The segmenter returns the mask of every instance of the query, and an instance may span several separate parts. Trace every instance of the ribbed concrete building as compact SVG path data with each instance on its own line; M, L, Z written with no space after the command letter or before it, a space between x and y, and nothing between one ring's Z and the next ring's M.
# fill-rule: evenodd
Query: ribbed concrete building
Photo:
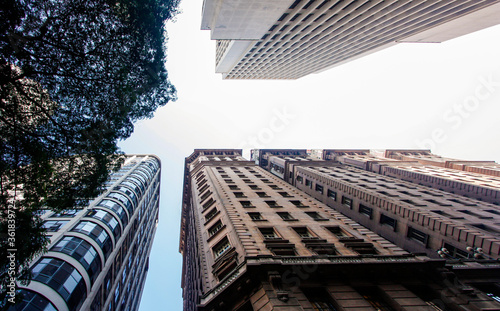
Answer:
M500 280L499 269L495 260L467 259L447 264L442 258L432 259L427 256L406 251L357 222L316 199L311 195L284 181L282 171L269 172L241 156L241 150L227 149L194 150L186 159L185 166L180 243L180 251L183 256L182 286L183 290L184 310L407 310L481 310L500 308L495 282ZM326 161L306 159L307 154L294 149L293 156L304 157L304 163L320 163Z
M500 1L484 0L397 1L339 0L276 0L272 1L252 0L204 0L201 29L211 30L211 40L216 40L216 73L222 73L223 79L296 79L312 73L317 73L402 42L441 42L498 24L500 20Z
M23 301L7 310L56 310L60 311L73 310L137 310L147 274L149 255L158 220L160 176L160 162L157 157L150 155L129 155L120 170L112 174L106 185L106 191L83 209L67 210L61 213L46 212L42 217L50 239L48 251L34 260L31 266L33 280L27 285L18 284L19 295L23 295Z

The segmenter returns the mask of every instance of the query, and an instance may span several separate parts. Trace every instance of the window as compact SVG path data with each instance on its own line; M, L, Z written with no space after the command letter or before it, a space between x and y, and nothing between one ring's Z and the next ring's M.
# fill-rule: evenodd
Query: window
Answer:
M257 221L264 220L261 215L261 213L257 212L251 212L247 214L249 215L249 216L253 221Z
M240 188L236 185L231 185L228 187L232 190L240 190Z
M100 258L95 249L91 244L84 240L78 237L67 236L62 239L55 245L51 249L51 251L60 252L67 254L72 257L79 261L82 265L87 271L89 275L92 284L93 284L101 270L102 263Z
M361 204L359 206L359 213L366 216L371 219L372 218L373 210L372 208L365 206Z
M274 229L275 228L259 228L259 230L265 239L281 239L280 235L279 237L278 235Z
M242 206L242 207L247 208L252 208L254 207L250 201L239 201Z
M323 194L323 189L324 189L322 185L316 184L315 186L315 190L320 193Z
M336 236L338 238L343 238L350 237L341 227L337 226L332 226L330 227L326 227L326 229Z
M408 238L412 239L425 245L427 244L428 239L428 235L418 230L411 227L408 227L408 232L407 234Z
M279 192L280 195L284 197L293 197L291 195L286 192Z
M329 198L335 201L336 199L336 195L337 195L335 191L329 189L327 192L327 194L328 198Z
M58 213L56 213L50 216L51 217L65 217L63 218L69 217L67 218L73 217L79 213L79 212L83 210L79 209L70 209L68 210L64 210Z
M275 190L282 190L282 188L276 185L269 185L269 187Z
M337 310L334 305L333 301L329 294L328 294L324 288L309 288L303 289L303 293L304 293L307 299L311 304L313 306L313 310L320 311L335 311Z
M305 212L308 216L317 221L325 221L329 219L325 218L322 216L317 212Z
M277 213L283 220L287 221L298 220L296 219L288 212L279 212Z
M382 214L380 216L380 224L389 226L391 227L396 231L397 224L397 220L386 215Z
M55 232L57 231L67 223L69 222L67 221L57 221L51 220L49 221L45 221L43 225L43 226L47 231L48 232Z
M234 194L236 198L246 198L245 194L242 192L233 192L233 194Z
M309 239L314 237L314 235L309 231L307 227L294 227L293 229L301 238L305 239Z
M311 180L307 179L305 179L305 186L311 188L312 188L312 184Z
M249 185L249 187L253 190L261 190L261 188L259 186L255 185Z
M109 212L104 210L98 209L93 209L95 210L91 210L87 213L86 217L91 217L95 219L99 220L105 223L112 231L116 241L119 239L121 235L121 227L120 227L117 219Z
M308 207L301 202L302 201L296 200L291 200L290 202L293 204L297 207L302 207L300 208L306 207Z
M32 268L33 280L38 281L47 285L59 293L66 302L70 310L77 310L81 305L87 296L86 286L85 281L81 274L70 264L64 261L54 258L44 257Z
M348 198L349 197L342 196L342 205L343 205L350 208L351 210L352 208L352 199Z
M265 202L269 207L274 208L279 208L283 206L281 206L275 201L265 201Z
M34 292L24 289L18 289L17 292L23 299L17 303L13 310L36 310L53 311L57 310L45 297ZM10 308L6 310L11 310Z
M78 232L91 237L101 247L106 259L112 251L112 242L110 237L104 228L97 224L93 222L87 221L81 221L70 231Z
M214 256L216 259L218 258L228 250L231 246L227 237L224 237L222 240L213 247L213 252Z
M211 237L218 233L223 227L221 220L218 220L213 226L208 229L209 237Z
M107 208L111 210L118 215L118 216L122 222L123 226L126 226L128 223L128 216L125 210L121 205L116 202L107 199L103 199L98 205L98 206Z
M359 293L375 310L384 311L390 311L395 310L389 305L387 301L385 301L383 293L381 293L379 289L375 287L358 287L360 288L355 288Z
M207 222L214 218L219 212L216 208L214 208L208 212L205 217L206 222Z
M301 176L297 176L296 179L297 182L302 184L303 182L303 177Z
M256 194L260 197L269 197L269 195L268 195L264 192L256 192Z
M203 210L205 210L211 207L215 202L216 201L212 198L211 197L208 201L203 204Z

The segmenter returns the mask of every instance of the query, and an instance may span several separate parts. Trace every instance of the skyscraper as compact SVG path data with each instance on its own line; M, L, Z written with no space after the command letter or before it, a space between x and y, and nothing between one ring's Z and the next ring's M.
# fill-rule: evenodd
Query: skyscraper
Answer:
M271 2L256 0L204 0L201 29L211 30L211 39L216 41L216 73L222 73L224 79L296 79L312 73L316 73L394 45L400 42L440 42L498 24L500 19L500 2L488 0L476 1L454 0L430 1L372 1L356 0L344 1L322 0L276 0Z
M83 209L68 210L58 213L47 211L42 217L50 238L49 250L38 258L31 264L32 280L28 285L18 284L19 294L23 294L23 301L15 306L16 310L137 310L147 274L149 256L158 218L160 177L160 159L151 155L128 155L119 171L112 174L106 184L106 191Z
M496 283L500 281L499 269L496 260L487 258L467 258L459 259L446 249L449 261L442 260L435 249L432 258L424 252L407 251L377 233L315 198L305 189L301 190L283 179L286 175L294 178L306 168L333 168L347 166L336 162L336 166L328 166L319 154L313 155L304 150L277 151L261 150L254 155L260 166L243 158L240 150L226 149L195 150L186 160L185 166L180 243L180 251L183 255L183 288L184 310L449 310L500 308L500 303L491 297L500 298ZM305 164L291 169L289 165L279 166L279 160ZM418 232L407 239L418 239ZM347 179L351 172L344 167ZM322 192L328 192L325 184ZM379 226L390 227L388 223Z

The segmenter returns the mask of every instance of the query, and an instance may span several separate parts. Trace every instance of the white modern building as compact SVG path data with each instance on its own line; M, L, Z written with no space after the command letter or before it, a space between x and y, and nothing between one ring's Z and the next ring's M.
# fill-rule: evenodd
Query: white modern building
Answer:
M201 29L211 31L211 39L216 41L216 73L222 73L224 79L296 79L312 73L316 73L394 45L401 42L417 42L438 43L498 24L500 20L500 0L421 0L417 1L387 0L256 0L204 0Z
M118 172L112 173L106 185L104 193L82 209L68 210L58 213L47 211L42 217L50 239L48 250L33 261L31 266L32 280L28 285L18 284L19 294L22 294L22 301L7 310L19 310L70 311L77 310L137 310L138 308L148 269L149 255L158 220L160 179L160 160L154 155L129 155Z

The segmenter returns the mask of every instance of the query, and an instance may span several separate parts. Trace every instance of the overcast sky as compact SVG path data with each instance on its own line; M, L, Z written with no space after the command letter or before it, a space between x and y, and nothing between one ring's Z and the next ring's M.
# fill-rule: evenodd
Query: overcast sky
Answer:
M154 118L137 124L134 134L120 145L126 153L156 154L162 159L162 182L159 225L151 253L149 271L140 310L165 309L168 302L168 310L183 310L180 284L182 260L178 250L184 157L190 155L195 148L243 148L247 157L251 148L351 148L374 149L403 148L427 148L437 154L460 159L500 161L500 25L439 44L401 44L318 74L291 81L239 81L222 80L221 75L215 73L215 42L210 40L210 32L200 30L202 0L190 0L181 2L182 12L175 23L168 23L169 38L167 66L170 78L178 90L178 100L158 110Z

